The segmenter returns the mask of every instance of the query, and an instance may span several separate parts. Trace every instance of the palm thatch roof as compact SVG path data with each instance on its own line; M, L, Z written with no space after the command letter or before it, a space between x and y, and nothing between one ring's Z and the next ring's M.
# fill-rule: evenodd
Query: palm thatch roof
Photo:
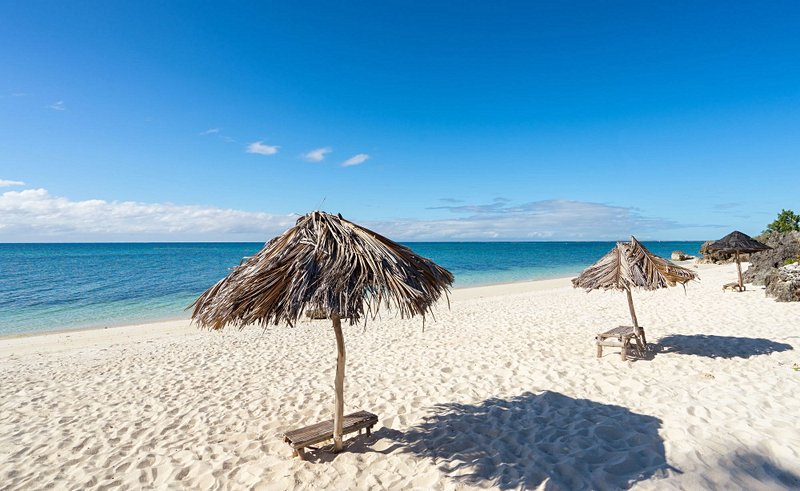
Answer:
M299 218L295 226L270 241L255 255L245 260L226 277L202 294L193 304L192 320L202 326L220 330L226 323L241 327L250 324L270 325L282 322L294 324L306 309L320 309L328 314L350 319L352 325L365 315L376 315L381 305L396 309L403 318L427 313L442 294L446 294L454 279L451 273L428 259L418 256L408 248L343 218L319 211L315 211Z
M577 277L572 280L574 287L589 290L598 289L607 290L611 289L622 290L630 290L636 288L652 290L686 283L698 277L694 272L653 254L642 245L635 237L631 237L631 242L618 242L613 249L594 264L586 269Z
M709 251L737 252L742 253L753 253L771 249L772 248L762 243L739 231L735 231L716 241L708 246Z

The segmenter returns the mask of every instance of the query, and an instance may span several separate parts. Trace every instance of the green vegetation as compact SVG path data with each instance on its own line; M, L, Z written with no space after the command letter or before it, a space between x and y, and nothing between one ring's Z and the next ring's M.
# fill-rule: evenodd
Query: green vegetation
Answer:
M795 214L792 210L788 210L782 209L775 221L769 224L763 234L778 232L800 231L800 215Z
M789 259L785 259L783 263L785 265L794 264L798 260L794 258L787 258Z

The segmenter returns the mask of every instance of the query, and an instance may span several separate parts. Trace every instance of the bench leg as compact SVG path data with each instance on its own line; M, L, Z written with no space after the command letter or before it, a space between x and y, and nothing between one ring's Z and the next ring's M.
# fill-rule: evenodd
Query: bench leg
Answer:
M295 450L295 453L298 458L299 457L300 460L306 460L306 458L305 453L303 448L299 448Z
M621 360L626 362L627 358L627 354L629 345L629 340L626 340L622 341L621 356Z
M366 435L368 438L371 434L371 429L372 427L370 426L366 428Z
M599 337L596 337L597 347L597 355L596 353L597 358L601 358L602 356L603 346L599 343L601 343L601 341Z

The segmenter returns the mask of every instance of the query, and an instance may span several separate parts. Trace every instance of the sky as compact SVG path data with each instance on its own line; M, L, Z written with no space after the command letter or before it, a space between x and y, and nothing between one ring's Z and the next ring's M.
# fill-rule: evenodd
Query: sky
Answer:
M701 240L719 238L734 229L756 235L784 208L800 209L798 182L800 143L800 5L796 2L233 2L56 2L0 0L0 242L266 240L292 225L298 215L317 209L338 213L398 240L617 240L632 234L647 240Z

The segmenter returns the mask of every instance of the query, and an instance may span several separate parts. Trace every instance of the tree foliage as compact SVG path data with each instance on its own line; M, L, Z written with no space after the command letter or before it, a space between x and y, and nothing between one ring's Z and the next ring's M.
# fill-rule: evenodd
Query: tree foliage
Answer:
M782 209L775 220L768 225L764 233L800 231L800 215L796 214L791 210Z

